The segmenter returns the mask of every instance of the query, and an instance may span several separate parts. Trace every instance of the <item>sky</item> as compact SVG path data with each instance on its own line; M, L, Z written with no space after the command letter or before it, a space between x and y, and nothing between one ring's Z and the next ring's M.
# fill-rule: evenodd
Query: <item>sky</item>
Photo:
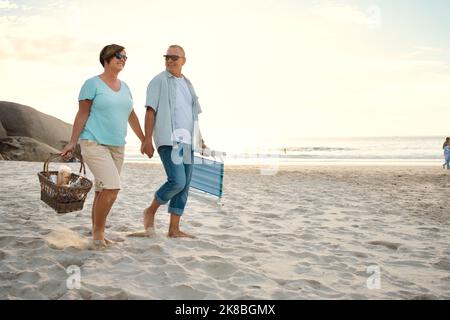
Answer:
M200 127L208 145L227 150L237 145L266 144L284 145L289 141L309 137L412 136L450 136L450 3L446 0L350 0L346 1L294 0L198 0L183 1L135 0L120 1L0 0L0 100L22 103L72 124L78 108L77 97L82 84L87 79L104 71L98 60L99 51L107 44L115 43L125 46L129 58L125 70L118 76L130 86L134 100L134 108L143 126L146 87L153 76L164 70L163 55L170 44L179 44L185 48L187 59L183 72L194 84L203 112L200 117ZM128 144L137 144L137 139L129 128Z

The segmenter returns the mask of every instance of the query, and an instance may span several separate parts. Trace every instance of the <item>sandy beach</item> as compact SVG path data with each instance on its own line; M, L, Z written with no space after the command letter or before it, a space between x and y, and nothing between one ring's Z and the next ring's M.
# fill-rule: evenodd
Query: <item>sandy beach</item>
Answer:
M126 163L122 175L123 187L108 219L107 236L126 240L103 251L89 250L90 236L90 211L93 195L91 191L82 211L59 215L41 201L37 174L42 168L42 163L28 162L0 161L0 299L450 299L450 203L448 195L450 184L450 172L439 167L403 166L292 166L281 168L276 175L262 175L257 167L239 166L226 167L222 205L215 204L214 198L191 194L182 222L185 231L196 235L197 239L171 239L166 236L168 225L167 207L162 207L156 217L156 234L143 239L126 237L128 233L142 230L142 212L165 177L161 165ZM68 279L74 275L73 270L79 270L80 288L68 288Z

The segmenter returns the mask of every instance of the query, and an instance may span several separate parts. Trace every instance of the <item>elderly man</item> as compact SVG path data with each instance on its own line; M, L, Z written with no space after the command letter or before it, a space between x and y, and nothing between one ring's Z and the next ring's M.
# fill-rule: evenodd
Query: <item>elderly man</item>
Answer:
M194 237L180 230L179 226L187 201L193 166L193 149L207 149L198 129L198 115L201 111L197 96L191 83L182 73L182 68L187 61L183 47L176 45L171 45L164 56L166 69L151 80L147 89L145 127L145 137L140 150L151 158L155 150L152 143L153 138L167 176L167 180L156 192L150 206L144 210L144 229L147 231L154 226L154 218L158 208L162 205L168 203L168 210L170 214L169 237Z

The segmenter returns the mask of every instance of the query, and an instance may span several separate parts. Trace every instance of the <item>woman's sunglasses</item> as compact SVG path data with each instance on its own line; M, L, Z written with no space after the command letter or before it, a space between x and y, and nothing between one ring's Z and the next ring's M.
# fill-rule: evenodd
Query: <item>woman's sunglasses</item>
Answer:
M115 57L120 60L123 59L124 59L125 62L127 60L127 56L123 54L119 53L115 53L114 56Z

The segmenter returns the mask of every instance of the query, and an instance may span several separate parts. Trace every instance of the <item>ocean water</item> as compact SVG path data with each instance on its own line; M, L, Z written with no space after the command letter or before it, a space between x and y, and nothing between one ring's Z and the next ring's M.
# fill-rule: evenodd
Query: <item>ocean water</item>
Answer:
M231 150L222 150L227 153L224 161L228 164L271 164L275 163L286 164L308 164L333 163L340 164L344 163L355 164L417 164L436 165L443 162L443 152L442 147L445 137L437 136L427 137L367 137L345 138L303 138L287 140L282 145L270 148L254 150L247 152L238 152ZM154 158L149 159L141 155L137 146L126 146L126 162L141 162L160 163L157 153Z

